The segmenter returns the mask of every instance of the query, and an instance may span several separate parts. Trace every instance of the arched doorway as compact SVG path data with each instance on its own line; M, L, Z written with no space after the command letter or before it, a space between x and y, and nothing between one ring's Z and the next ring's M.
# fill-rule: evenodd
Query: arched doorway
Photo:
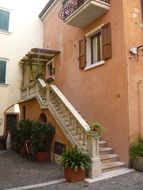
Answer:
M47 118L45 114L43 113L41 113L39 117L39 120L42 122L47 123Z

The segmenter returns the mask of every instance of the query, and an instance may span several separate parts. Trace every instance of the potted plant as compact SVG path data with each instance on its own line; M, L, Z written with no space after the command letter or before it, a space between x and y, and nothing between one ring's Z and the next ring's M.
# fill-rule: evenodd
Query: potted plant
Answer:
M69 182L75 182L84 180L86 171L86 169L88 169L90 161L89 156L83 153L79 150L78 149L76 145L75 147L70 150L67 150L62 154L61 159L61 167L65 168L64 169L64 171L65 179Z
M133 164L133 168L137 170L138 171L143 171L143 137L139 137L135 142L133 142L130 148L130 157Z
M32 133L31 139L33 151L35 155L37 161L44 162L50 160L50 150L53 136L55 132L54 127L49 123L44 123L39 121L35 121L33 122Z
M97 133L98 137L99 136L103 133L104 129L100 123L96 122L92 122L90 123L89 124L91 133L92 132Z

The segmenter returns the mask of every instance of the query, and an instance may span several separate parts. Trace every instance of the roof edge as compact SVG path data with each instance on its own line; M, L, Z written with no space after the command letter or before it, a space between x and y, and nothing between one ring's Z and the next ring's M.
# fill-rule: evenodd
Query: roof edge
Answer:
M56 5L59 1L60 0L49 0L48 2L40 13L39 16L39 17L43 22L44 19L51 11Z

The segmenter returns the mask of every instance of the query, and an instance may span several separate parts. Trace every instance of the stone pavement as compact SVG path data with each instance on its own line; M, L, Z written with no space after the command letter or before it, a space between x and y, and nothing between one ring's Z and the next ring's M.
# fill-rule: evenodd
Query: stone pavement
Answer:
M15 152L11 151L0 151L0 190L11 188L13 188L23 186L34 184L36 184L63 178L63 171L59 169L59 166L55 164L51 163L39 163L32 161L27 160L27 158L23 157Z
M63 171L58 168L60 167L55 164L51 163L38 163L30 161L16 153L12 151L0 151L0 190L19 187L24 186L37 184L55 180L59 179L63 179ZM131 172L133 173L126 174L121 176L98 182L91 184L86 183L84 182L72 183L63 182L59 184L42 187L34 188L31 189L34 190L143 190L143 173L135 172ZM18 189L16 190L20 190L22 189Z
M53 185L46 187L35 189L37 188L31 189L34 190L143 190L143 173L133 172L128 174L120 176L110 179L98 182L91 184L89 184L81 182L71 184L66 182L61 184Z

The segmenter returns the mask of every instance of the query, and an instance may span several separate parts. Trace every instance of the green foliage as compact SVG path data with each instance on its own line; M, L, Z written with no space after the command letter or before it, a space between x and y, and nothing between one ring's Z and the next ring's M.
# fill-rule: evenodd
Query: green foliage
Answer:
M73 168L76 172L78 168L82 168L80 169L85 170L89 168L90 159L88 155L85 154L78 150L77 146L74 147L74 148L70 150L66 150L62 155L61 160L61 167L65 167L63 168L69 167Z
M90 130L97 133L97 135L101 136L100 135L104 132L104 129L100 123L96 122L91 122L90 124L89 122Z
M130 156L132 160L133 158L133 160L138 156L143 157L143 137L139 137L134 143L133 142L130 148Z
M31 136L31 132L32 124L33 122L29 120L21 120L18 125L20 131L21 137L22 142L25 142L25 140L30 140Z
M52 142L52 138L55 132L55 131L51 124L49 123L44 123L39 121L21 120L18 124L18 128L14 128L11 132L12 138L12 143L14 146L14 148L18 150L19 149L25 146L25 144L26 140L30 140L32 144L33 151L35 152L49 150Z
M43 123L39 121L33 121L32 128L32 134L31 138L33 150L35 152L40 152L44 151L49 150L51 145L53 136L55 132L54 128L53 127L50 123Z
M20 149L22 146L21 138L20 131L18 128L12 128L11 131L11 135L12 145L14 149L19 150L20 150Z

